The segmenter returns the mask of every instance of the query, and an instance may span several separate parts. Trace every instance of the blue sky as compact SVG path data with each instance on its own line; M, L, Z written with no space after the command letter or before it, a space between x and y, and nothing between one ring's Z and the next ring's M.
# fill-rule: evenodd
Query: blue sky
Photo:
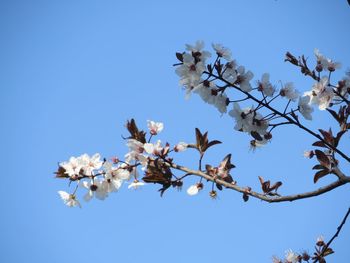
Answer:
M222 116L215 109L203 103L195 96L186 102L172 64L176 63L175 52L184 50L184 44L204 39L209 50L211 42L219 42L232 49L233 58L253 72L258 80L263 72L269 72L274 83L293 81L300 91L307 91L314 82L300 75L297 69L283 62L285 51L298 55L304 54L313 59L313 50L318 47L323 54L343 63L338 78L350 67L349 36L350 8L345 0L333 1L227 1L13 1L0 1L0 79L1 159L3 164L0 239L2 262L122 262L271 262L272 255L282 255L289 248L299 252L306 248L311 253L316 239L321 233L327 239L331 237L349 205L349 187L345 186L323 196L308 200L279 204L268 204L252 199L245 204L239 194L227 190L220 193L218 200L211 200L205 191L194 197L189 197L185 192L169 191L160 199L157 186L149 185L138 191L132 192L125 187L102 202L95 200L83 204L83 209L69 209L60 201L57 190L69 190L67 183L53 178L57 163L85 153L92 154L99 152L105 157L122 156L128 151L121 135L127 135L124 126L127 119L135 118L141 127L146 128L146 120L164 121L165 128L158 138L174 144L180 141L194 142L194 127L209 131L209 138L221 140L225 143L211 149L203 162L216 164L228 153L232 153L232 161L237 167L232 173L239 184L259 189L258 176L283 181L282 194L288 194L314 189L332 180L326 177L317 185L313 185L311 168L316 162L302 158L303 151L310 148L313 139L294 128L281 128L267 147L252 153L248 146L250 138L233 130L233 119L226 115ZM331 262L347 262L350 228L347 224L333 246L336 253L332 256ZM326 129L330 126L328 116L316 112L313 123L307 123L308 127ZM194 153L187 152L176 157L179 163L195 167L197 160ZM185 184L185 188L193 183L195 179L189 179ZM346 150L349 140L341 146Z

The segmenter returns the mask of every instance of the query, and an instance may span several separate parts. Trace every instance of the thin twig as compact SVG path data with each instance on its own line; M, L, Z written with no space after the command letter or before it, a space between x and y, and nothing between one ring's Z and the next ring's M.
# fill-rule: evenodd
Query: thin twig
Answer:
M350 206L349 208L343 219L341 223L337 228L337 230L335 234L333 236L324 247L323 246L322 252L318 258L313 261L315 263L319 261L319 258L324 256L324 254L336 237L338 237L339 234L342 228L345 224L348 216L349 216L350 212Z

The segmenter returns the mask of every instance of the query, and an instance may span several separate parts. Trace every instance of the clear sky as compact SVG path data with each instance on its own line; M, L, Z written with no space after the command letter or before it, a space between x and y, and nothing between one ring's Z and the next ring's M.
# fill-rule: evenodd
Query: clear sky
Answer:
M107 1L35 1L1 0L0 5L0 113L1 127L0 131L2 171L0 237L1 262L11 263L28 262L42 263L71 262L154 262L178 263L183 262L271 262L272 255L282 256L289 247L298 252L306 249L312 252L317 237L322 234L327 240L332 236L350 203L349 187L345 186L323 196L312 199L280 204L268 204L252 199L244 204L240 194L227 190L220 193L218 200L211 200L208 195L208 187L196 197L188 197L185 190L195 179L186 180L183 192L170 190L160 199L157 185L147 185L138 191L131 191L126 187L103 202L96 200L83 204L83 209L70 209L64 205L57 194L57 190L69 190L67 182L53 178L57 163L85 153L92 154L98 152L105 157L122 156L128 151L121 135L127 135L124 125L127 119L135 118L141 127L146 128L146 120L164 121L165 128L158 138L174 144L180 141L194 142L194 127L209 131L209 138L221 140L225 143L210 150L204 161L215 165L228 153L232 153L232 161L238 167L231 173L241 186L249 185L259 191L258 176L283 181L282 194L290 194L317 188L333 179L329 176L314 186L311 168L316 161L303 158L303 151L310 149L313 139L294 128L282 128L275 133L273 141L264 148L252 153L248 146L250 138L233 130L234 122L228 115L220 116L216 109L203 103L195 96L186 101L172 64L176 63L175 52L184 50L184 44L204 40L209 50L212 42L219 42L231 48L233 56L238 62L255 73L255 81L265 72L270 72L273 83L293 81L300 91L309 90L313 82L302 76L297 69L283 62L285 51L307 55L312 62L314 48L319 48L323 54L343 63L339 78L350 65L349 39L350 9L346 0L312 1L293 0L235 1L224 0L212 1ZM335 252L329 262L348 262L350 227L349 222L334 243ZM315 113L315 122L305 124L314 129L330 127L328 115ZM197 159L195 153L187 152L177 157L178 162L195 168ZM341 146L348 153L349 140Z

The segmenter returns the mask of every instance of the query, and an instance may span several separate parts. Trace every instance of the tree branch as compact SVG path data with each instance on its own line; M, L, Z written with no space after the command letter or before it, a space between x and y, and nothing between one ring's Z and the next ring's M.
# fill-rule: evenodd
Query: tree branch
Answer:
M343 174L342 178L332 183L320 188L313 191L306 192L293 195L281 196L276 196L272 197L267 195L252 191L247 192L247 188L244 188L231 183L226 182L226 181L215 178L201 171L189 169L189 168L173 163L165 163L169 166L175 169L180 170L189 174L196 175L213 182L220 184L225 187L230 189L253 197L269 203L273 203L291 201L317 196L323 194L343 185L350 182L350 177L348 177Z
M256 98L248 92L246 92L242 90L237 86L236 85L229 82L223 78L212 73L205 71L204 73L210 76L212 76L241 92L245 94L246 96L259 104L263 105L265 107L277 115L282 117L287 120L292 124L293 124L310 134L319 140L320 140L331 149L337 153L341 156L347 161L350 162L350 157L349 157L340 150L327 142L318 134L309 129L293 119L287 115L282 113L276 109L272 107L267 103L265 103Z
M333 236L323 248L322 251L321 256L316 259L313 262L315 263L319 261L320 257L322 257L324 256L324 254L327 250L336 237L338 237L339 234L346 221L348 216L349 216L350 212L350 208L349 208L343 219L341 223L337 228L337 230L335 234Z

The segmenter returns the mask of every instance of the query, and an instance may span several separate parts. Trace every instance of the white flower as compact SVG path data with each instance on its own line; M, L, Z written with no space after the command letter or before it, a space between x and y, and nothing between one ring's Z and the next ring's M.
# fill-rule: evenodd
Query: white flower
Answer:
M223 78L227 81L231 83L232 83L236 82L237 78L237 74L236 70L237 64L235 60L234 60L226 63L223 74Z
M252 88L249 82L253 77L254 76L252 72L251 71L245 72L245 70L244 66L239 66L237 69L237 71L239 74L236 81L242 91L249 92L253 89Z
M189 97L193 88L202 82L201 76L202 74L205 70L205 64L202 62L197 62L196 64L194 57L191 55L187 53L183 55L183 64L176 68L175 72L180 78L179 84L185 87L186 91L186 98L190 98Z
M309 105L310 100L310 96L304 96L299 98L299 102L298 105L299 111L303 116L304 118L308 120L312 120L312 115L310 114L314 111L313 110L312 106Z
M128 169L127 164L124 163L119 166L113 171L113 175L120 179L121 180L129 180L131 175L130 171Z
M191 186L187 189L187 194L192 196L198 194L201 189L202 191L203 185L202 183L197 183Z
M288 263L298 263L298 259L299 255L294 252L293 251L289 249L289 250L286 251L285 258Z
M136 179L130 184L129 183L128 189L132 189L131 188L135 190L139 188L139 187L144 185L144 183L139 181Z
M203 50L204 46L205 46L204 41L198 41L200 40L196 41L195 45L186 44L186 49L192 53L192 56L196 57L198 59L204 63L207 58L211 57L211 53Z
M157 143L154 144L150 143L145 143L144 145L144 149L146 153L151 154L156 154L160 152L164 148L161 145L161 141L159 140L158 139Z
M217 87L214 82L210 81L204 81L198 85L195 88L194 86L193 92L198 94L202 99L204 101L209 104L214 104L215 102L215 97L212 92L212 91L217 89Z
M317 59L317 63L323 67L321 68L332 72L341 67L341 65L339 62L335 62L328 58L327 58L320 53L318 49L315 49L314 52Z
M132 151L139 153L142 153L144 151L143 147L143 143L140 142L135 139L130 139L127 141L127 145L131 152Z
M226 94L220 94L216 96L215 95L215 100L214 105L218 110L221 113L226 113L227 111L227 98Z
M213 42L212 46L213 48L216 52L219 57L223 57L225 59L229 61L230 59L231 61L231 53L230 49L227 48L222 46L222 44L214 44Z
M148 160L148 158L146 156L135 151L131 151L124 155L125 159L125 162L129 164L133 162L134 161L139 161L143 167L147 166Z
M311 91L305 92L304 95L310 96L310 103L312 104L316 104L318 105L320 110L324 110L329 107L329 106L333 99L334 95L334 93L333 88L328 85L328 78L324 77L319 81L314 84Z
M269 124L268 121L264 120L261 114L257 112L254 113L253 109L251 108L247 108L243 110L242 110L237 102L236 101L233 105L234 108L229 113L230 116L234 118L236 122L235 129L236 130L245 132L249 133L252 131L258 132L259 134L263 135L265 134Z
M63 201L65 205L70 206L68 207L72 207L79 206L81 209L81 206L79 202L74 194L70 194L64 191L58 191L58 193Z
M156 122L148 120L147 122L148 128L149 129L151 134L154 135L156 135L163 130L164 126L162 122Z
M79 175L80 170L82 169L83 165L80 160L80 159L75 157L71 157L69 160L69 162L63 162L58 165L65 169L65 173L69 175L70 177L74 176Z
M134 139L129 139L127 142L127 146L129 147L130 151L123 157L125 157L125 161L126 163L130 163L134 161L138 161L144 166L146 166L148 161L147 157L141 153L145 152L144 151L144 144Z
M311 159L313 157L314 153L315 152L306 150L305 152L304 150L303 156L306 158Z
M297 100L299 96L299 92L294 88L294 84L291 82L287 82L284 87L280 90L280 95L283 97L285 97L290 100L295 101Z
M260 80L258 83L258 90L262 92L265 96L272 97L276 89L275 88L270 82L269 79L269 75L268 73L264 73L262 76L261 82Z
M121 187L122 183L122 179L119 177L117 175L118 168L113 167L112 163L108 162L105 162L103 166L104 167L105 175L105 180L102 181L102 188L106 190L108 192L114 192L118 190Z
M82 169L83 169L85 174L87 175L91 175L94 169L95 170L101 168L103 161L100 160L100 155L98 152L91 157L87 154L83 154L83 155L79 157L80 161L81 162L83 166Z
M250 132L253 129L251 128L252 118L251 109L249 108L242 110L237 102L236 101L233 105L233 109L229 112L229 115L235 119L236 123L234 129L238 131Z
M198 194L199 190L197 186L198 185L194 185L190 186L187 190L187 193L192 196Z
M89 181L91 182L83 181L80 183L81 185L82 186L88 190L84 197L84 200L88 202L89 201L91 200L93 196L101 200L103 200L108 196L107 189L105 189L103 184L102 181L98 180L93 180Z
M188 146L188 144L184 142L180 142L174 147L174 151L177 152L181 152L186 150Z

